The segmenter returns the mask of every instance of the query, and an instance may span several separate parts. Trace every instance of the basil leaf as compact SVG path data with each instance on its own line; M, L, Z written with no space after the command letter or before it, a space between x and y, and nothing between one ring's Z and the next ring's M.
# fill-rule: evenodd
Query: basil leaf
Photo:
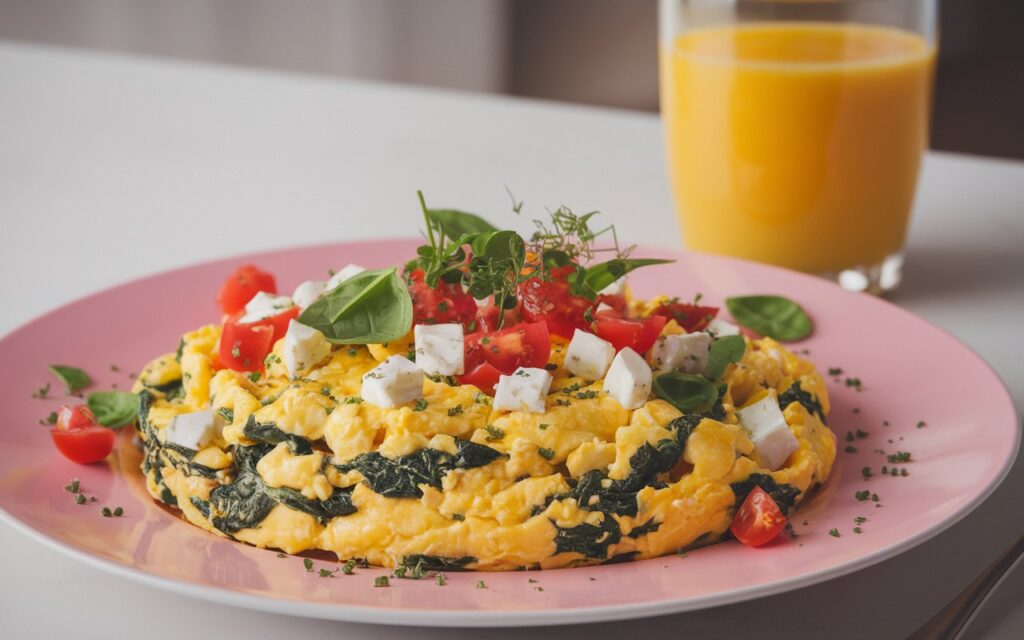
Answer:
M812 320L797 303L781 296L771 295L757 295L726 298L726 305L730 313L737 323L762 335L783 341L796 341L807 337L813 330Z
M312 304L299 316L298 321L322 332L329 341L336 344L364 344L388 342L405 336L412 327L413 313L412 302L407 288L397 274L396 268L363 272L347 280Z
M746 343L743 337L738 335L721 337L712 343L709 352L705 375L710 380L719 380L729 364L737 362L743 357L746 347Z
M598 292L610 285L628 273L641 267L674 262L673 260L657 259L639 259L618 258L602 263L587 267L581 283L580 293L590 298L596 298Z
M139 413L139 398L137 394L120 391L100 391L90 393L87 399L87 405L101 425L116 429L123 427L132 422Z
M90 376L81 369L66 365L50 365L49 368L65 385L68 393L73 393L92 384Z
M457 241L464 236L483 233L498 230L494 226L476 214L450 209L426 209L426 216L428 221L435 224L450 240Z
M702 376L678 372L671 372L656 377L653 382L652 389L656 396L668 402L684 413L706 411L712 408L718 399L719 393L718 385L712 381Z

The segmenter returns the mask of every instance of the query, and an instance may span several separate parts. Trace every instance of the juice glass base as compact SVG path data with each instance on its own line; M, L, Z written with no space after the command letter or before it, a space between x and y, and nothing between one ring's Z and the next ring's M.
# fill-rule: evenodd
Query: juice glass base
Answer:
M847 290L881 295L898 287L902 279L902 270L904 259L903 251L889 255L880 262L872 264L858 265L836 272L822 273L821 276L834 281Z

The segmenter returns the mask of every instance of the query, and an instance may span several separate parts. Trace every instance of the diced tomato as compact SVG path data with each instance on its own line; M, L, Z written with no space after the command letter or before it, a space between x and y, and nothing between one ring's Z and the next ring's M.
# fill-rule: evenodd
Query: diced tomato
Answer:
M573 268L569 266L550 269L546 280L539 277L530 278L519 284L519 293L522 303L522 311L524 319L531 322L545 321L550 331L570 340L576 328L586 329L597 302L584 297L572 295L566 280Z
M473 321L477 312L477 306L473 298L463 290L460 283L439 282L436 287L431 287L424 281L425 275L423 269L416 269L409 274L410 281L409 290L413 302L414 320L415 324L430 324L457 323L467 324Z
M56 430L67 431L97 425L96 419L92 411L85 405L63 405L59 411L57 416L56 425Z
M223 285L217 297L217 301L225 314L234 314L242 310L246 304L260 291L276 294L277 290L274 276L252 265L243 265L230 275Z
M88 426L66 431L55 429L51 431L51 436L56 447L66 458L80 464L88 464L102 460L110 454L114 446L116 437L114 431L101 426Z
M706 327L710 320L714 318L718 312L718 307L702 306L676 302L670 302L655 309L652 315L660 315L677 322L677 324L688 332L698 331Z
M471 334L465 337L465 364L467 372L481 363L486 362L503 373L510 374L520 367L542 367L547 364L550 353L550 336L545 322L523 323L492 332Z
M615 317L610 312L597 315L594 325L594 332L600 337L612 343L617 351L629 347L641 355L653 346L668 319L663 316L653 316L645 318L633 318Z
M737 511L730 526L730 531L743 544L754 547L763 545L774 539L784 527L786 523L786 518L774 500L760 487L755 487L748 495L741 506Z
M249 323L244 323L253 326L269 326L273 331L273 335L271 341L271 347L278 340L284 337L287 331L290 320L298 317L302 310L297 306L293 306L276 315ZM240 318L242 314L237 314L230 319L235 322Z
M468 369L466 373L458 377L459 384L472 384L485 393L492 393L502 373L502 372L486 362L482 362L471 369Z
M273 344L274 328L271 324L251 323L239 323L230 319L223 324L218 355L221 365L236 371L262 371L264 366L264 359L269 353Z
M488 305L478 308L476 319L476 331L469 332L491 332L496 331L505 326L505 328L516 325L522 322L521 308L519 304L514 308L505 310L503 315L499 313L499 309L492 301ZM502 327L497 326L501 319Z
M59 410L55 429L51 430L51 437L58 450L67 458L77 463L86 464L99 461L107 457L112 450L115 442L115 435L113 431L97 424L93 413L84 405L69 406L65 405Z

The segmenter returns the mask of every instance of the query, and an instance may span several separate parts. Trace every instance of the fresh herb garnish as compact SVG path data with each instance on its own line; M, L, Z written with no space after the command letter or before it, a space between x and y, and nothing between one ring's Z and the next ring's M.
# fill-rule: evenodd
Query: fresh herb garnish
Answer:
M448 408L447 415L450 417L454 417L463 414L463 408L461 404Z
M42 387L38 388L37 390L32 393L32 397L39 399L48 398L51 387L51 383L47 383Z
M66 365L50 365L49 369L60 381L64 383L69 394L74 393L92 384L92 380L86 372L79 368Z
M385 343L405 336L412 327L413 312L411 298L406 286L398 276L395 268L365 271L347 280L305 309L297 321L321 331L330 342L337 344L354 344Z
M390 583L388 577L389 576L379 576L374 579L374 587L390 587Z
M118 391L99 391L88 394L87 405L96 417L98 423L109 428L118 429L132 423L138 415L139 409L139 396L133 393Z
M487 425L483 428L488 434L485 439L486 442L494 442L503 440L505 436L505 431L493 425Z
M903 451L898 451L897 453L888 455L886 460L891 463L905 463L911 461L911 453Z
M726 298L726 305L730 313L737 323L758 333L782 341L794 341L803 339L810 335L813 329L812 321L798 303L783 297L774 295L755 295Z
M303 559L303 564L307 572L312 572L313 566L314 564L312 560L308 558L304 558L306 559Z
M675 371L658 376L653 381L652 388L654 395L668 402L684 413L704 411L711 409L719 398L719 388L717 384L702 376Z
M478 580L476 583L476 588L479 589L487 589L487 587L483 580Z
M729 364L735 363L742 359L746 348L746 343L743 337L738 335L725 336L714 341L709 350L707 364L705 370L705 375L708 379L717 381L721 378Z
M858 501L866 501L870 498L871 494L868 490L860 490L855 493L854 496Z
M420 412L425 410L428 405L428 401L424 399L420 399L415 402L412 411L416 412Z
M837 528L833 528L828 531L830 536L838 538L842 536L841 535Z

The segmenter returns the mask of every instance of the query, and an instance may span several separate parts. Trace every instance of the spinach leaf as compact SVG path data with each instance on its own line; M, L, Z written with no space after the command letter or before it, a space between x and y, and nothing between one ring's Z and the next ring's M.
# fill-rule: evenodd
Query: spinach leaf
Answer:
M376 451L363 454L344 464L334 464L342 473L354 470L359 471L370 488L382 496L396 498L422 497L422 491L418 485L425 484L441 490L441 481L447 472L454 469L467 469L484 466L503 456L500 452L492 448L465 440L457 439L455 455L435 449L425 448L410 454L393 459L385 457Z
M656 377L653 382L652 389L656 396L668 402L684 413L709 410L719 398L719 388L716 383L702 376L673 371Z
M142 384L148 391L162 393L169 401L184 396L183 380L179 378L157 385L151 385L144 383Z
M728 365L737 362L742 359L746 348L746 343L744 337L737 335L717 338L710 347L705 375L710 380L717 381L722 377Z
M307 498L299 491L285 487L276 488L267 486L263 488L268 496L292 509L306 513L312 516L322 525L326 525L333 517L349 515L357 511L351 500L352 487L342 489L336 488L330 497L325 501L314 500Z
M792 341L804 339L812 332L813 327L811 319L797 303L781 296L769 295L756 295L727 298L725 303L732 317L741 325L753 330L762 335L774 338L781 341Z
M426 209L425 212L428 222L434 223L448 238L454 241L460 241L465 236L498 230L494 226L476 214L450 209Z
M794 382L786 391L779 395L778 400L781 409L784 410L791 402L799 402L809 413L817 415L823 424L827 425L827 418L823 409L819 401L811 394L803 389L798 382Z
M735 495L735 505L737 509L755 487L760 487L772 497L784 515L795 505L796 500L800 494L800 490L788 484L776 482L769 474L753 473L745 480L730 485Z
M92 380L86 372L78 368L66 365L50 365L49 369L59 380L65 384L67 393L74 393L92 384Z
M270 445L259 445L250 447L234 446L235 462L238 468L237 476L234 482L214 488L210 493L211 523L214 527L226 534L231 535L243 529L254 527L264 520L278 502L265 491L265 486L256 470L257 461L271 449Z
M407 287L398 276L395 268L365 271L347 280L312 304L299 316L298 321L321 331L330 342L338 344L360 344L383 343L405 336L411 328L413 315L412 302Z
M312 453L312 447L310 441L306 438L285 432L272 423L257 423L254 415L250 415L243 429L243 435L248 439L261 443L275 445L282 442L287 442L292 452L297 455L307 455Z
M621 541L622 536L619 524L611 515L605 513L599 525L583 523L574 527L563 528L556 525L556 534L555 539L556 553L571 552L576 552L587 558L598 559L606 559L609 547Z
M628 537L636 539L647 534L658 530L661 524L652 518L641 525L632 529L628 535Z
M87 399L87 405L101 425L116 429L120 428L132 422L138 414L140 405L139 396L133 393L120 391L102 391L90 393Z
M586 267L579 292L587 297L592 299L596 298L598 292L632 271L645 266L672 263L674 260L658 259L640 259L616 258L599 264Z
M438 571L459 571L464 570L470 564L477 562L477 558L471 556L453 557L437 556L421 554L413 554L402 557L401 566L414 567L418 565L427 570Z

